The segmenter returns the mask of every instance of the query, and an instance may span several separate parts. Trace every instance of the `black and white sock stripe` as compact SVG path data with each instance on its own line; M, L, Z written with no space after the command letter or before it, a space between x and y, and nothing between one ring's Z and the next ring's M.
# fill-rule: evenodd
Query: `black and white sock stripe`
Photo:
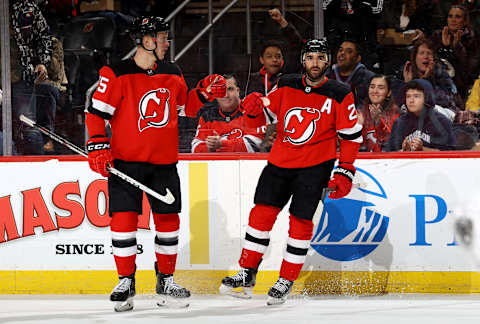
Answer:
M121 257L126 257L136 255L137 251L136 231L130 232L119 232L111 231L112 241L112 245L113 255Z
M169 232L156 232L155 241L155 252L159 254L170 255L177 254L178 248L178 244L179 230L175 231Z
M255 251L261 253L265 253L270 241L270 235L269 231L260 231L249 226L248 225L245 237L243 248L248 250Z
M296 239L289 237L287 241L287 245L285 250L284 257L285 260L291 263L298 264L303 264L305 261L309 246L310 246L310 240L302 240Z

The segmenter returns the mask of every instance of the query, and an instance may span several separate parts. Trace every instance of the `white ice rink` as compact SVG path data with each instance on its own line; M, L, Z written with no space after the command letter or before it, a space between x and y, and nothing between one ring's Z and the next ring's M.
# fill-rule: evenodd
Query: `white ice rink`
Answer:
M107 295L68 296L58 295L53 296L37 295L0 295L0 323L12 324L17 323L53 324L66 323L93 323L106 324L139 323L144 324L157 323L171 323L176 324L191 323L202 324L206 323L223 324L250 323L254 324L301 323L323 324L327 323L338 324L389 324L396 323L419 324L449 324L480 323L480 295L391 295L371 297L343 297L329 296L315 297L293 296L282 306L270 307L265 306L265 297L256 295L252 300L236 299L229 297L197 295L192 297L190 307L185 309L170 309L156 307L152 296L135 296L135 307L133 311L122 313L115 313Z

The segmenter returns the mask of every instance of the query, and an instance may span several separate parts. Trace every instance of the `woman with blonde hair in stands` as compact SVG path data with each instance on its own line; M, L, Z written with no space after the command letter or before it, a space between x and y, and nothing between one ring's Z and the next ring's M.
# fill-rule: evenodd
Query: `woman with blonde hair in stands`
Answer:
M379 152L384 151L384 147L388 142L394 121L399 115L399 110L398 106L391 97L391 79L384 75L376 74L371 79L368 90L368 98L365 99L363 106L364 107L359 117L363 124L362 136L364 141L362 145L362 150L370 152Z

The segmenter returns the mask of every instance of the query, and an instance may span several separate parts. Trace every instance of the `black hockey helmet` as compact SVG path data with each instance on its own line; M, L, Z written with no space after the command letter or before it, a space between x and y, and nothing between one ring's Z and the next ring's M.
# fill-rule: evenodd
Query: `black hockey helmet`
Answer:
M169 25L164 18L160 17L150 16L142 16L134 19L131 24L130 31L135 40L137 45L141 44L144 35L151 35L155 37L158 32L169 32Z
M301 54L301 62L303 63L305 59L305 54L310 52L319 53L324 53L328 56L327 57L329 61L329 49L327 41L325 37L321 38L315 39L310 39L305 42L302 49Z

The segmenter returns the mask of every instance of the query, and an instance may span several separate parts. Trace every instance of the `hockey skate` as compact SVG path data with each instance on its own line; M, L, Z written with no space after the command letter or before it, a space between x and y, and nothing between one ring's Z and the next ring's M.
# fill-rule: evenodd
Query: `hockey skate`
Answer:
M292 281L287 280L281 277L280 277L276 283L269 289L268 294L267 305L269 306L274 305L284 304L288 296L292 289L294 282Z
M249 268L241 268L239 272L232 276L228 276L222 279L222 283L219 289L220 294L225 295L229 295L235 297L244 299L248 299L252 298L252 290L256 283L256 277L258 270ZM241 288L241 291L234 291L235 288Z
M157 280L156 288L157 298L157 306L166 306L176 308L184 308L189 306L188 298L191 296L190 291L183 287L179 285L175 282L172 274L164 274L159 272L155 262L155 268Z
M133 301L133 297L134 297L136 293L135 288L135 279L133 275L128 277L121 277L118 284L114 288L110 296L110 300L116 303L113 309L117 312L122 312L132 310L134 305Z

